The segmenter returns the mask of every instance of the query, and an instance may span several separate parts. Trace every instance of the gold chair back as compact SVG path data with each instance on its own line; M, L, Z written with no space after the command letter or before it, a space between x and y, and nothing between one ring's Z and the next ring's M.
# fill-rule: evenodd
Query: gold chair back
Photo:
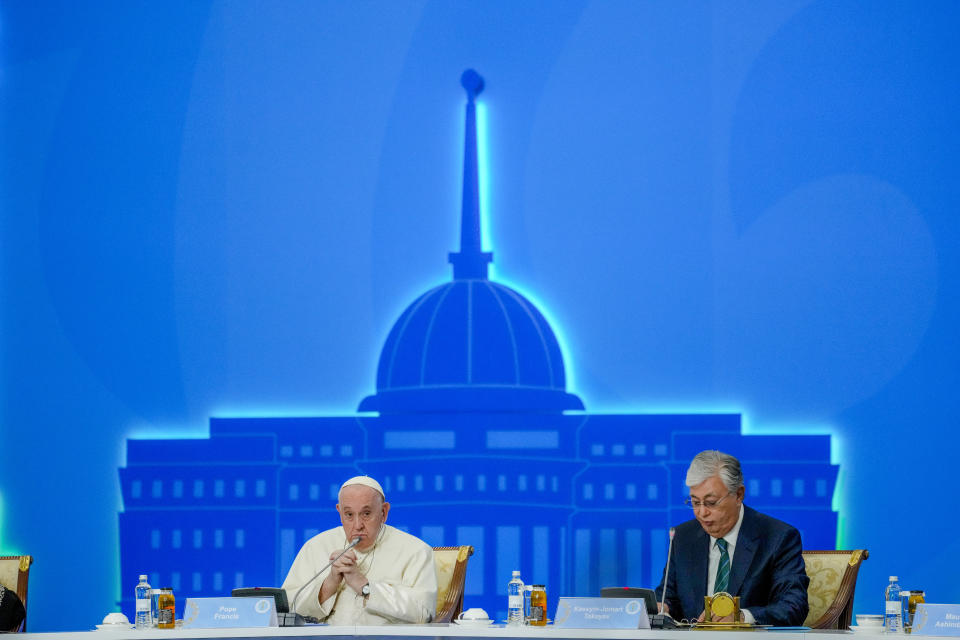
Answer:
M438 582L437 605L434 622L450 622L460 614L463 604L466 572L468 559L474 553L474 548L469 545L446 547L433 547Z
M821 629L848 629L852 616L853 599L858 572L861 564L869 555L866 549L858 550L804 550L803 555L807 574L810 579L808 590L809 612L804 624L812 628Z

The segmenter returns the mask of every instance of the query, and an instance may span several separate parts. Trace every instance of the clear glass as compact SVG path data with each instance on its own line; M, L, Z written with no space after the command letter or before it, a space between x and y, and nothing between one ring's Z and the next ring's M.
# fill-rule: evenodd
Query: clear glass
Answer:
M152 626L156 627L158 623L158 599L162 589L151 589L150 592L151 609L150 607Z
M920 590L913 590L909 591L903 590L901 593L903 612L903 625L906 633L910 633L917 605L921 603L925 602L925 592Z

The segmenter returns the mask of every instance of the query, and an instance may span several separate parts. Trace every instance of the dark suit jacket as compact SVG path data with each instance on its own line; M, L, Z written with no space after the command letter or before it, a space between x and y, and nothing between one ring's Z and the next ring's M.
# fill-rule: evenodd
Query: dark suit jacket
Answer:
M744 506L744 514L734 553L728 590L731 595L740 597L740 609L749 609L758 624L785 626L801 625L808 614L807 590L809 579L805 572L800 535L794 527ZM669 576L665 576L667 584L666 602L674 619L696 619L703 610L707 586L709 547L713 540L695 519L677 525L669 568ZM664 585L662 580L656 591L659 602Z
M19 631L25 617L25 610L23 605L16 592L0 585L0 632Z

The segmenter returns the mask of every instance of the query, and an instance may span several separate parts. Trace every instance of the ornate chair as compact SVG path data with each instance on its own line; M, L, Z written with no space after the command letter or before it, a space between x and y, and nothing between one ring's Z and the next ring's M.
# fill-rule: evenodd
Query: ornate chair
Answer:
M433 622L450 622L460 614L463 605L465 581L468 559L474 553L474 548L468 545L444 547L433 547L438 580L437 607Z
M860 550L804 550L803 555L807 574L810 579L808 590L809 613L803 625L818 629L848 629L852 618L853 600L858 572L861 564L869 555L866 549Z
M29 572L33 559L31 555L22 555L18 556L0 556L0 583L8 589L14 591L20 599L26 612L27 608L27 592ZM26 631L26 616L19 630Z

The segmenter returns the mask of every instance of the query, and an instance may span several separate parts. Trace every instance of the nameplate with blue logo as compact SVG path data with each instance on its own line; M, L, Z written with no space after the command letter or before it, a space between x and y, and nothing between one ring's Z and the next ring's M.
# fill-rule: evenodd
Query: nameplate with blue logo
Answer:
M206 597L204 598L187 598L185 602L183 628L226 628L249 627L278 627L274 598L270 597L266 598L250 597Z
M960 605L954 604L939 604L917 603L911 631L911 635L944 636L960 636Z
M554 619L554 626L570 628L642 629L651 629L644 599L585 597L560 597Z

